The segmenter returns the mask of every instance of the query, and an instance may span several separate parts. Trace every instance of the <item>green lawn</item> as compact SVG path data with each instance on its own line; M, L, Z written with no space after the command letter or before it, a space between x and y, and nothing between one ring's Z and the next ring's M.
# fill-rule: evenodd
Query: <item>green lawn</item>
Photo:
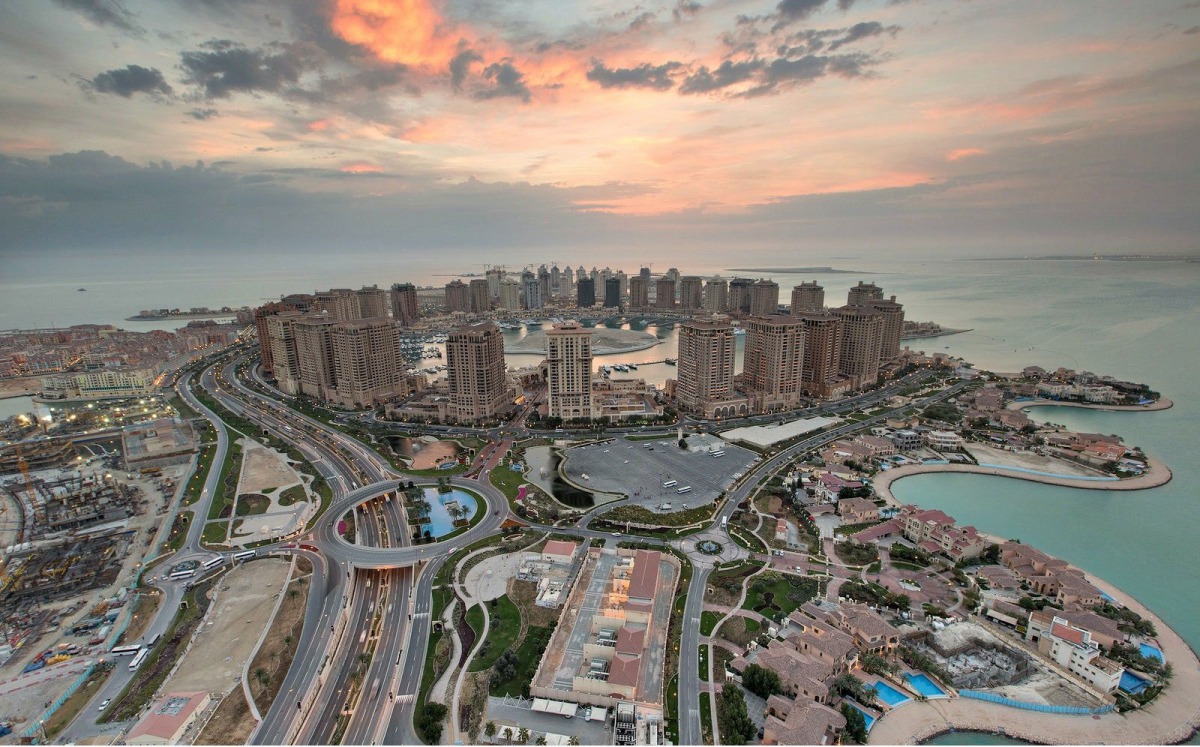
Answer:
M699 697L700 699L700 709L701 731L705 736L705 744L712 744L713 741L709 733L711 729L711 694L707 692L702 692Z
M778 621L785 618L802 604L816 596L819 583L814 579L789 577L771 572L767 572L752 580L743 608L759 612Z
M701 635L706 636L711 635L721 617L720 613L712 611L703 611L701 616L700 631Z
M499 687L490 691L491 696L528 696L527 689L531 683L540 661L554 631L554 627L531 626L516 652L519 661L516 668L516 674L512 679L505 682Z
M524 477L523 473L513 470L506 466L501 466L493 470L490 474L489 479L492 485L503 492L510 502L516 499L519 487L528 482Z
M708 661L709 646L702 644L699 647L699 653L698 664L700 681L709 682Z
M237 481L241 463L241 446L235 443L230 445L226 453L226 457L221 469L216 495L212 497L208 517L210 519L217 519L224 508L233 504Z
M189 511L180 511L176 515L171 528L172 534L168 535L167 548L169 552L175 552L179 550L186 538L189 524L193 517L193 513Z
M306 491L302 485L296 485L286 489L279 495L278 499L280 506L289 506L299 501L307 501L307 496Z
M191 505L199 499L210 470L216 449L216 447L211 445L203 448L200 452L196 469L186 488L182 500L182 505Z
M270 504L270 499L263 495L250 493L252 494L245 494L239 497L235 512L235 516L241 516L256 515L265 513Z
M228 531L228 522L224 520L219 521L210 522L205 525L202 535L201 542L206 545L215 545L224 543L227 539Z
M490 668L499 657L512 646L520 631L521 619L519 610L505 594L496 599L494 604L488 603L487 610L490 620L486 648L480 652L469 666L469 671L482 671Z
M667 684L665 696L665 734L667 739L674 743L678 742L678 675L675 675Z
M482 606L477 604L472 606L465 614L465 620L475 633L476 642L482 634L484 622L484 612Z
M440 639L446 633L435 633L431 627L417 703L418 711L424 706L428 692L436 678L434 670L435 658L434 654ZM431 619L440 620L446 605L452 593L448 588L439 586L433 588L431 595Z

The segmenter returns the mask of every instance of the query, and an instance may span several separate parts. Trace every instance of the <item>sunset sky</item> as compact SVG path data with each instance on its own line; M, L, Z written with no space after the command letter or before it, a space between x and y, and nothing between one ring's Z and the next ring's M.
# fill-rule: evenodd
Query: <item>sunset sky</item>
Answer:
M559 248L565 259L613 244L710 253L754 249L779 257L806 250L883 252L921 248L989 254L1194 251L1200 227L1200 2L845 0L693 0L602 2L487 0L37 0L0 4L0 251L202 248L271 250Z

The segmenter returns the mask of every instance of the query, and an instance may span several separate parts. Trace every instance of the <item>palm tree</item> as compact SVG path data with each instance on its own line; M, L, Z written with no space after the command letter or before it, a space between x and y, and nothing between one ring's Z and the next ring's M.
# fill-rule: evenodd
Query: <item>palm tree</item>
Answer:
M496 725L494 721L488 720L485 725L484 730L485 735L490 739L496 735L497 729Z
M256 667L253 672L252 675L255 681L261 686L265 688L270 681L270 677L266 669L262 667Z
M520 727L518 731L517 739L518 743L525 744L528 742L530 734L528 729L525 727Z
M575 735L571 735L568 740L568 745L572 745L577 747L580 743L579 737Z
M547 745L547 740L544 734L538 736L535 740L535 745Z

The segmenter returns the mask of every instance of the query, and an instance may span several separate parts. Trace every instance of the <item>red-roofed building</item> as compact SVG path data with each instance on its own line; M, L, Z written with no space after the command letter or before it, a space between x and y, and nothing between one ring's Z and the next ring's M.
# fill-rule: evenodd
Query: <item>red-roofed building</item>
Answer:
M158 745L182 743L185 732L211 701L208 692L180 692L167 694L155 701L146 715L142 717L125 738L125 743L133 745Z
M634 629L624 625L618 632L616 640L615 649L618 654L622 654L640 656L645 646L645 629Z
M656 551L638 550L635 555L633 568L629 583L628 595L630 602L652 603L658 591L660 553Z
M576 543L560 540L548 540L542 551L542 559L547 561L564 563L568 563L573 560L579 545Z
M621 654L616 654L610 663L608 683L612 696L628 699L634 699L640 672L640 657Z
M1101 655L1099 645L1091 639L1090 631L1072 626L1063 618L1054 617L1048 630L1038 641L1038 650L1048 656L1099 693L1108 695L1117 691L1124 668L1115 662Z

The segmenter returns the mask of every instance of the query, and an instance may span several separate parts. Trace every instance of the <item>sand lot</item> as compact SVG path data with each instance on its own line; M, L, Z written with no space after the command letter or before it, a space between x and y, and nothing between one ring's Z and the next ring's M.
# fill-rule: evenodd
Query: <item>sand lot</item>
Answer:
M241 440L244 451L242 472L240 476L239 493L260 493L268 489L299 483L299 477L287 463L284 456L275 450L266 448L248 439Z
M241 669L253 654L263 630L269 625L279 595L287 578L290 563L276 559L261 559L244 564L231 571L222 578L216 598L184 659L164 686L162 691L206 691L223 694L240 685Z
M1030 452L1013 452L981 445L973 444L966 447L979 463L1035 470L1059 475L1104 476L1102 471L1066 460L1047 457Z

